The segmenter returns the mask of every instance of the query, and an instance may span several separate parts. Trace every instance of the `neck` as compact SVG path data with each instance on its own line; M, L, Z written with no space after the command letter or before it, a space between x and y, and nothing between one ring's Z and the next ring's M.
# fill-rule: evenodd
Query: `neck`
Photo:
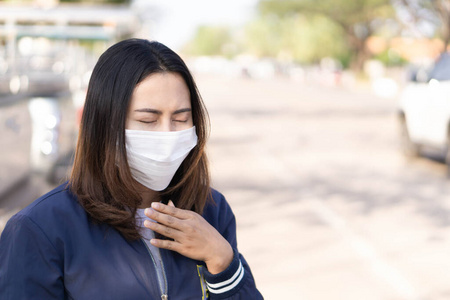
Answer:
M141 204L138 208L145 208L150 207L152 202L158 202L160 201L159 192L152 190L142 186L144 188L138 192L140 193L142 199L142 203Z

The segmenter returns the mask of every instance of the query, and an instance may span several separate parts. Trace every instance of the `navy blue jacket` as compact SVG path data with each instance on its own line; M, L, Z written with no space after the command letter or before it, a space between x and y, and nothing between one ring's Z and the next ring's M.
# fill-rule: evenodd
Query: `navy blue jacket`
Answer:
M205 206L203 217L226 238L234 250L234 259L226 271L213 275L208 272L204 263L190 259L172 251L161 249L164 278L158 278L153 258L142 240L128 241L110 225L94 223L65 184L42 196L9 220L0 238L0 300L38 299L42 300L63 299L100 300L133 299L263 299L256 287L249 266L237 250L235 217L223 195L214 190L212 193L215 204L210 203Z

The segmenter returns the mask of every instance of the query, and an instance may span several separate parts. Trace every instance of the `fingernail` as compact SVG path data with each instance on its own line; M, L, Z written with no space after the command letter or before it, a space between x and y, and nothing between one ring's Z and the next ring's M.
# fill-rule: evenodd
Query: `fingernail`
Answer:
M148 226L152 223L150 221L146 220L144 222L144 226Z
M153 202L151 206L155 209L159 209L161 207L159 203L155 202Z

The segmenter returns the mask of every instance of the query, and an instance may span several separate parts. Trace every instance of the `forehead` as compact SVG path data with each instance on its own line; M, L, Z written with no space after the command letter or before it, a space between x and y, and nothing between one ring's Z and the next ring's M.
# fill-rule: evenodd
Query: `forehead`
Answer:
M155 73L148 76L137 85L134 90L131 99L130 107L133 108L146 107L158 109L170 108L191 107L191 102L189 89L182 76L177 73L171 72L165 72L163 73Z

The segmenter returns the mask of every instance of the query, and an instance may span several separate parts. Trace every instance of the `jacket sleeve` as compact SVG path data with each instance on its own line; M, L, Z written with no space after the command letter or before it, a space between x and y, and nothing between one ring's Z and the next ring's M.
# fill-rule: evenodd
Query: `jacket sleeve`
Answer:
M8 222L0 238L0 299L6 300L27 299L65 299L63 279L60 260L55 247L50 242L48 238L39 226L32 221L29 217L22 215L15 215Z
M241 300L257 300L264 299L256 287L254 279L249 266L244 258L239 252L237 248L236 227L236 222L235 217L230 207L222 195L219 194L221 199L218 201L214 199L218 208L218 214L215 216L219 219L218 226L219 231L227 240L233 249L234 253L233 260L226 270L218 274L212 274L205 270L205 279L209 294L209 299L213 300L218 299Z

